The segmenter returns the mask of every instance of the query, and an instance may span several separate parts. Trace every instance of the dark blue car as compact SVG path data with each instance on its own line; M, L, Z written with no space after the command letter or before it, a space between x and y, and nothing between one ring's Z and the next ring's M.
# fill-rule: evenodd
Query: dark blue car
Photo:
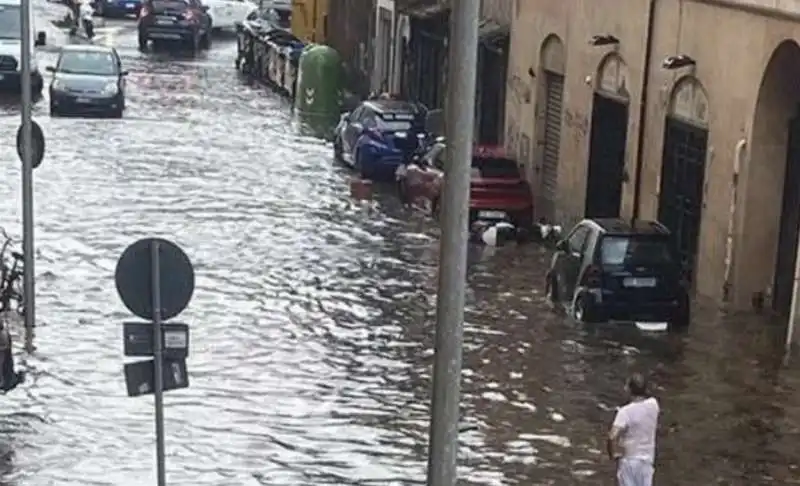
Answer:
M345 113L335 131L334 148L335 158L356 169L363 178L382 180L393 180L398 167L409 159L422 141L427 137L426 124L427 109L417 103L389 99L366 101L350 113Z
M138 15L140 9L142 4L142 0L95 0L93 3L93 7L98 16L109 18L119 17L123 17L127 15Z

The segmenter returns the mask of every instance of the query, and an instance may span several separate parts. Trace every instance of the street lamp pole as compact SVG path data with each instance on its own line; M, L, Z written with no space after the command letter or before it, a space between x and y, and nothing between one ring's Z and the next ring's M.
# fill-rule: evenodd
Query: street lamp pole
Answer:
M33 48L30 22L31 18L30 0L21 0L20 16L21 34L21 105L22 173L22 213L24 266L23 283L25 328L26 332L25 347L27 352L33 352L33 331L35 323L35 297L34 240L33 209L33 168L32 125L32 108L31 55Z
M465 294L468 227L468 209L471 175L477 66L478 27L481 2L474 0L453 0L450 16L448 91L446 107L448 146L441 209L441 232L434 370L427 482L428 486L455 486L457 479L457 460Z

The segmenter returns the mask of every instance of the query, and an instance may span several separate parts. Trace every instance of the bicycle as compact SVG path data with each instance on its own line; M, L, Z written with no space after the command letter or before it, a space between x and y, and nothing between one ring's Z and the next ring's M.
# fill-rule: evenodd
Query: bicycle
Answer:
M24 270L20 268L20 263L23 259L23 254L11 250L12 264L8 266L6 253L13 241L8 235L4 228L0 227L0 235L5 239L0 248L0 349L1 354L0 361L0 391L7 393L15 388L25 380L25 372L14 372L14 364L12 336L8 324L8 313L11 309L13 300L17 303L15 311L20 315L24 315L24 302L23 293L18 286Z

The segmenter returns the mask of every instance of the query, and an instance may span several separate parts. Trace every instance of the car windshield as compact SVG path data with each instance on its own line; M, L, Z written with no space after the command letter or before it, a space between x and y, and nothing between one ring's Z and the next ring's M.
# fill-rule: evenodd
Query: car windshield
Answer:
M672 259L668 238L661 236L655 237L649 236L604 236L601 247L601 262L606 265L648 265L670 263Z
M386 131L407 131L412 128L415 117L412 113L384 113L377 117L376 116L377 127L379 130Z
M4 5L0 7L0 39L9 40L19 40L21 31L20 20L20 8L17 6L12 6Z
M75 52L63 52L59 61L57 71L70 74L111 75L117 74L117 68L115 60L111 53L103 52L73 51Z
M506 158L486 157L473 157L472 162L472 167L477 170L478 175L483 178L520 178L520 173L517 164L514 160Z

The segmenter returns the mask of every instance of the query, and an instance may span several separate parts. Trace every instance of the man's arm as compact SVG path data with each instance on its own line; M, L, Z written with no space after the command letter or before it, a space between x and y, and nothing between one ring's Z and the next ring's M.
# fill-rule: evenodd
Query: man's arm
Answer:
M618 450L618 445L620 437L624 432L627 425L626 417L622 409L617 412L617 413L607 437L606 446L609 459L613 460L621 455L621 451Z

